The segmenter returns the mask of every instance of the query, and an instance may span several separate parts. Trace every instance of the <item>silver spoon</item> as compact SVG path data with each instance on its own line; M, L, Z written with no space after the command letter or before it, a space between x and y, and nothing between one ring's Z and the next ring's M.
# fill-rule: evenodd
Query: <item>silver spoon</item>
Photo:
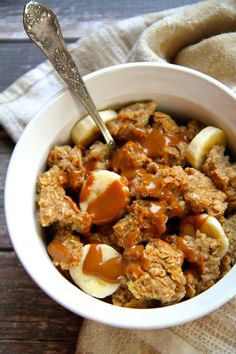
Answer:
M116 151L116 145L111 135L100 116L80 74L70 54L66 48L58 20L54 13L47 7L37 2L36 2L31 1L25 5L23 16L23 22L26 33L32 40L45 54L55 69L66 83L69 88L76 98L78 98L86 110L96 123L102 134L111 152Z

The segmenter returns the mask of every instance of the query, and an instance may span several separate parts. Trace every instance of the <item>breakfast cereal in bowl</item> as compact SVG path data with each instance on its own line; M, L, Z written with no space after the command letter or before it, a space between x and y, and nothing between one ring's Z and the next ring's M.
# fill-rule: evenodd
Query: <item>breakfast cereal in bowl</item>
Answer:
M158 110L158 103L152 101L140 101L123 106L118 111L108 110L101 112L106 118L107 125L119 149L111 154L107 145L98 138L96 129L87 116L72 128L72 145L53 146L47 158L47 170L40 175L37 182L38 193L37 198L39 221L45 231L48 252L55 266L72 282L89 295L99 298L118 306L137 308L159 307L177 303L196 296L211 287L223 277L235 263L236 245L234 234L236 219L236 166L225 152L226 139L223 130L212 126L206 126L195 120L189 120L183 124L166 113Z

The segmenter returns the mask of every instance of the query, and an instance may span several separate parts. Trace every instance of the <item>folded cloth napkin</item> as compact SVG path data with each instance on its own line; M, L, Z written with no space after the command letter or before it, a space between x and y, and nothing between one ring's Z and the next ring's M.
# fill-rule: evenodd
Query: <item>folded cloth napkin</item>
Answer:
M91 321L85 320L81 330L77 346L76 354L157 354L236 354L236 340L235 336L236 330L236 296L232 300L216 311L209 315L203 318L187 324L174 327L168 329L150 330L136 330L118 329Z
M212 0L167 11L145 15L118 22L80 40L76 43L68 46L82 74L90 72L100 68L128 61L142 61L169 62L193 68L208 74L224 83L236 92L236 0ZM142 331L117 329L94 322L85 320L79 337L76 354L96 354L125 353L150 354L154 353L169 354L213 354L236 353L236 297L212 314L188 324L182 325L167 329ZM65 88L63 83L47 61L25 74L0 95L0 122L15 142L19 138L25 126L36 113L52 98Z

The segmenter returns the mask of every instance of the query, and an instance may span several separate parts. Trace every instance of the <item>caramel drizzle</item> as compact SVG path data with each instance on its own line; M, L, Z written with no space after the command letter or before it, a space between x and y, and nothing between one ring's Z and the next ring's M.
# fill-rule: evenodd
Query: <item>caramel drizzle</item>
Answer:
M108 186L105 191L98 195L93 201L89 203L87 211L88 213L93 214L93 224L100 225L108 223L115 219L118 215L125 207L128 201L129 193L123 182L117 179Z
M119 282L119 278L124 274L124 268L121 256L113 257L106 261L103 261L102 250L101 245L95 244L91 244L88 252L85 258L82 269L84 273L89 274L95 275L106 281L111 283L115 283Z

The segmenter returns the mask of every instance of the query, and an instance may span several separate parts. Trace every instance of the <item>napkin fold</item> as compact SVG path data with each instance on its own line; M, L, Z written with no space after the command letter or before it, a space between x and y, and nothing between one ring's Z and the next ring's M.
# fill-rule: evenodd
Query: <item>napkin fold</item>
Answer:
M236 330L236 296L232 300L210 315L196 321L167 329L151 330L135 330L119 329L91 321L85 320L81 330L76 352L76 354L134 354L227 354L236 354L236 340L235 336Z
M83 75L100 68L130 61L140 61L169 62L198 70L219 80L236 92L236 0L210 0L200 3L166 11L144 15L117 22L81 39L77 42L68 46L74 59ZM118 329L94 322L85 320L79 337L76 354L105 354L116 353L129 354L133 353L142 354L213 354L236 353L236 297L218 310L203 318L187 324L167 329L142 331ZM14 141L17 141L28 122L48 102L61 91L65 89L65 85L52 68L50 62L46 61L28 72L0 94L0 123L6 130Z
M136 43L129 57L129 60L136 61L170 62L195 69L211 76L222 82L235 91L236 89L236 31L236 4L235 0L213 0L200 3L190 6L174 15L165 17L161 20L154 23L142 33L139 39Z

